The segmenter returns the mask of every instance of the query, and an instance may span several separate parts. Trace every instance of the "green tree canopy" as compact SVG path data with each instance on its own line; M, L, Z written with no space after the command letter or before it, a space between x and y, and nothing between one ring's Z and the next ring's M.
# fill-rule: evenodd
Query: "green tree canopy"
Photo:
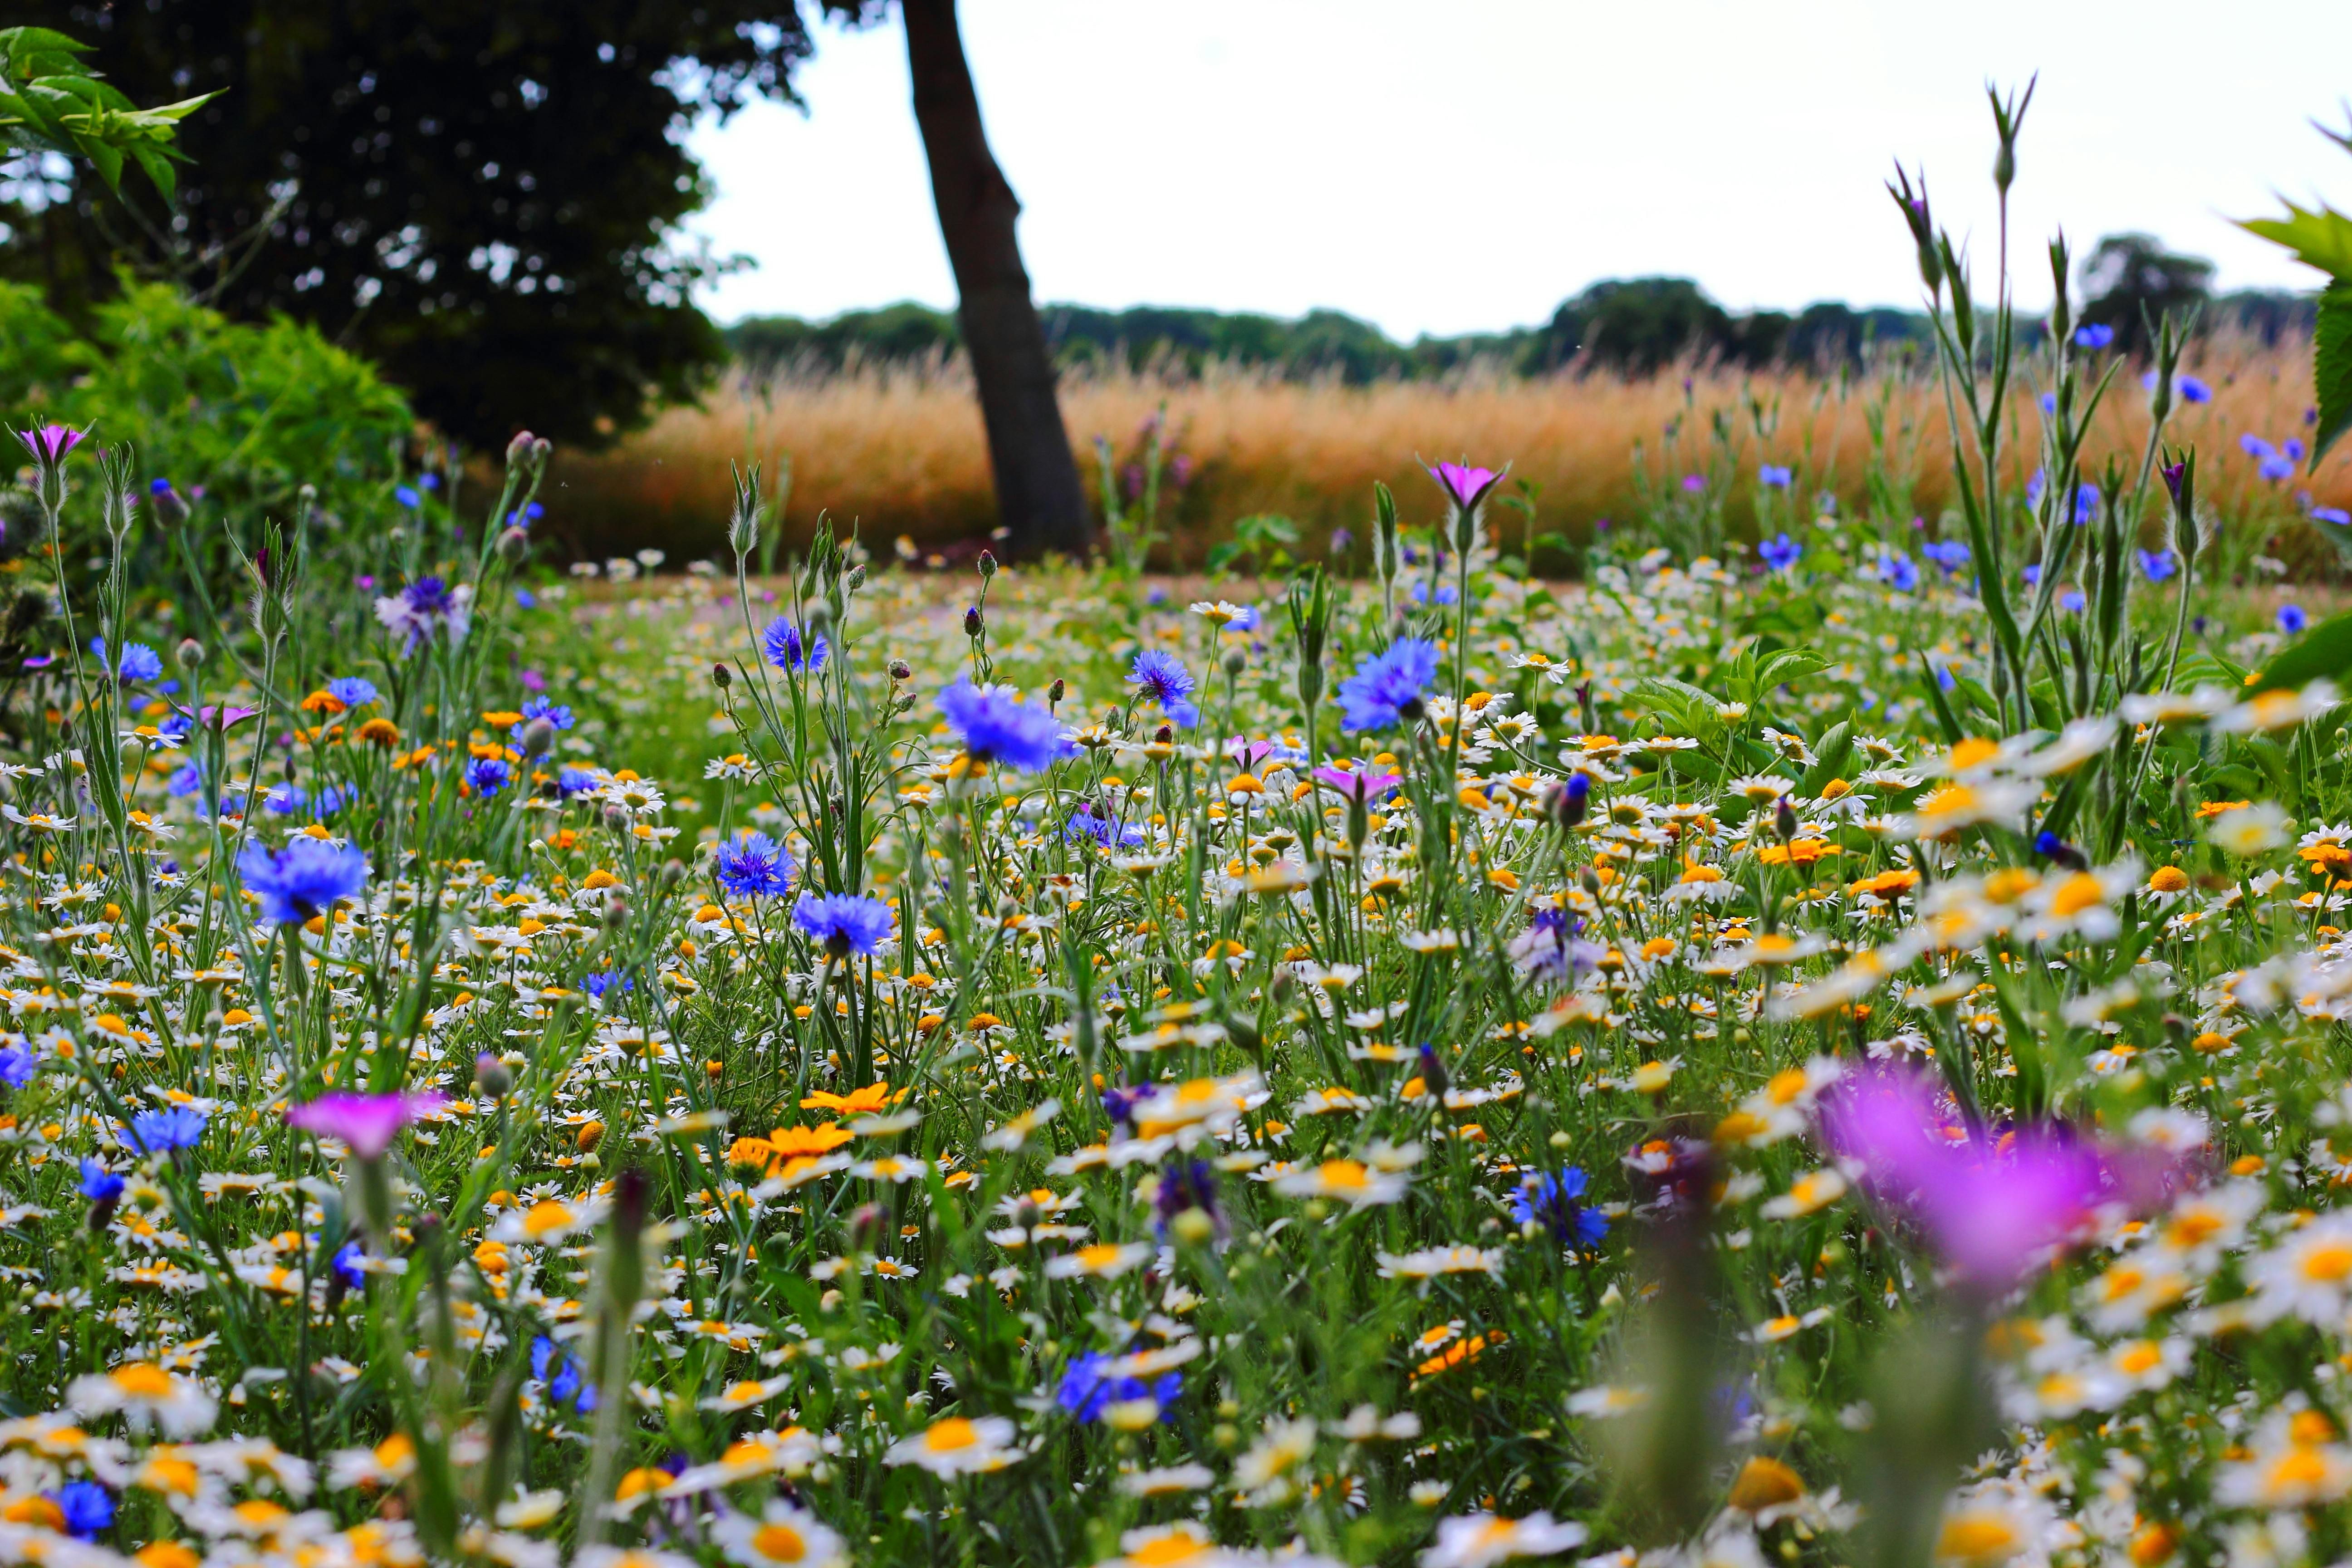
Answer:
M688 297L715 263L677 240L677 225L707 198L702 174L678 134L702 113L728 114L755 96L792 100L791 74L812 46L794 0L148 0L139 6L29 0L19 15L89 40L91 63L112 88L140 102L226 89L178 121L184 163L176 200L125 186L126 213L69 176L2 215L14 231L2 263L77 316L113 289L117 260L177 274L212 305L246 321L288 312L373 358L447 432L478 446L499 446L520 424L564 441L595 444L642 420L659 401L687 394L725 356L719 335Z

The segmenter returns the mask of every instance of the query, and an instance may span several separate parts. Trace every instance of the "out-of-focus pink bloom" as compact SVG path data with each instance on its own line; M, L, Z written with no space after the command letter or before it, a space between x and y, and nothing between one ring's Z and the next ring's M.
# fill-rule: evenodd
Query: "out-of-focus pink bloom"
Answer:
M1501 477L1494 471L1475 467L1442 461L1430 467L1428 471L1457 508L1466 511L1475 506Z
M1242 737L1233 737L1226 743L1226 755L1244 770L1255 772L1270 758L1280 752L1283 749L1270 741L1250 741Z
M1864 1184L1875 1197L1910 1212L1945 1260L1969 1283L1996 1291L2012 1285L2047 1248L2072 1239L2103 1204L2133 1204L2148 1196L2155 1173L2112 1156L2061 1124L2029 1126L1999 1135L1943 1117L1928 1079L1913 1071L1889 1071L1853 1077L1822 1104L1822 1135L1832 1153L1864 1166Z
M224 731L234 728L257 717L260 710L249 707L232 705L225 707L208 704L195 710L180 707L179 711L195 719L202 729L210 730L216 727Z
M46 467L55 467L85 437L87 432L53 424L17 432L18 437L27 447L37 461Z
M1315 781L1352 800L1368 801L1383 795L1401 782L1400 775L1381 773L1371 769L1348 770L1327 764L1313 771L1312 776Z
M447 1103L447 1097L436 1091L411 1092L378 1095L336 1092L287 1109L283 1117L289 1125L322 1135L339 1138L362 1161L380 1160L400 1129L417 1118L434 1112Z

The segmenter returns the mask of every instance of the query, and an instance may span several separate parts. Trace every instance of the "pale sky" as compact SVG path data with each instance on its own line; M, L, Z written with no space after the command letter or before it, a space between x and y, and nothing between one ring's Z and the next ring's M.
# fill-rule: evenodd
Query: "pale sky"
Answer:
M1024 207L1019 236L1039 301L1201 306L1294 316L1324 305L1368 319L1399 339L1533 324L1594 279L1652 274L1691 276L1728 308L1917 303L1911 246L1882 184L1895 159L1926 167L1940 220L1970 238L1985 289L1995 244L1986 83L2042 79L2025 125L2011 221L2021 303L2047 307L2045 238L2062 222L2080 255L2106 232L2137 228L2219 264L2219 286L2312 287L2315 276L2227 221L2275 211L2274 192L2352 210L2352 158L2311 129L2315 116L2342 130L2352 85L2352 5L2344 0L2088 3L2084 0L962 0L963 31L993 150ZM693 226L717 250L757 264L710 287L702 302L722 321L760 312L820 317L905 299L955 303L911 107L902 31L895 19L860 32L825 26L800 84L810 113L763 104L693 137L719 195Z

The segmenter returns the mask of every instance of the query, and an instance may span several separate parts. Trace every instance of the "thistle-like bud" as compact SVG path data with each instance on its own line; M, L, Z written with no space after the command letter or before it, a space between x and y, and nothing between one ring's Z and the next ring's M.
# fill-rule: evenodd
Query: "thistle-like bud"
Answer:
M845 593L853 595L862 590L867 579L867 567L863 562L853 566L843 577L843 586Z
M975 605L967 608L962 620L962 628L966 637L976 639L981 637L984 629L984 618L980 608Z
M1066 697L1066 681L1061 678L1055 678L1047 691L1049 708L1058 706Z
M514 1080L511 1071L499 1057L486 1051L478 1055L475 1066L474 1080L478 1091L493 1099L503 1099L512 1089Z
M2195 454L2193 448L2176 455L2160 470L2174 510L2174 546L2186 566L2192 566L2202 540L2195 513Z
M1547 817L1563 831L1574 828L1583 820L1589 808L1591 779L1589 774L1579 771L1548 791L1544 798L1543 806Z
M1784 844L1791 840L1796 837L1800 826L1798 817L1788 796L1782 795L1776 804L1774 817L1774 830Z
M520 526L509 526L499 533L495 546L500 559L509 566L520 564L527 555L530 542L527 531Z
M1245 653L1239 647L1227 649L1221 659L1221 668L1229 678L1238 679L1246 668L1247 661Z
M978 568L980 575L984 579L993 578L1000 567L992 551L983 548L978 558Z
M877 1248L885 1235L888 1215L883 1205L872 1203L859 1205L850 1215L846 1229L850 1250L856 1254L871 1253Z
M544 467L551 455L552 445L551 439L541 437L532 441L530 456L533 467Z
M673 858L664 863L660 871L660 880L664 889L674 889L685 880L686 868L680 859Z
M629 816L625 809L617 804L605 805L603 815L603 819L606 826L616 831L624 830L629 826Z
M530 721L524 726L521 737L521 750L526 757L534 759L545 755L551 747L555 732L554 726L550 720L542 716Z
M722 692L728 690L731 684L731 673L724 662L714 662L711 672L711 679L714 686Z
M510 440L505 453L506 464L509 469L520 468L532 459L535 437L527 430L520 430Z
M206 652L202 644L194 638L183 638L176 650L176 660L182 670L193 672L203 665Z
M630 910L625 900L617 895L607 901L603 911L604 924L608 928L616 929L625 924L629 918Z
M888 671L891 679L897 683L903 683L911 679L913 671L909 663L901 658L890 661Z
M166 526L175 527L186 521L191 514L186 500L176 491L170 479L159 478L152 481L150 488L150 504L156 520Z

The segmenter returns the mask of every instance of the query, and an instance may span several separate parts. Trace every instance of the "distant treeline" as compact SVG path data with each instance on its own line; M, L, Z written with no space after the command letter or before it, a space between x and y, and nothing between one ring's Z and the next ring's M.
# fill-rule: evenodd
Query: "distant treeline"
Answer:
M1149 305L1117 311L1060 303L1042 310L1048 341L1066 367L1115 363L1194 374L1211 363L1274 367L1287 377L1333 376L1350 384L1440 375L1476 363L1534 376L1578 365L1639 376L1690 355L1737 367L1854 365L1885 346L1923 342L1930 330L1925 314L1889 308L1857 309L1831 301L1797 311L1727 312L1688 279L1655 278L1599 282L1566 302L1542 325L1499 332L1396 342L1370 323L1335 310L1318 310L1297 319ZM953 353L960 343L956 317L913 302L814 321L782 316L749 318L724 330L738 361L757 374L780 369L837 370L851 363L905 363ZM2272 343L2285 334L2312 330L2313 297L2274 290L2196 298L2200 331L2236 331ZM2091 301L2082 319L2115 324L2120 348L2137 342L2138 301L2107 296Z

